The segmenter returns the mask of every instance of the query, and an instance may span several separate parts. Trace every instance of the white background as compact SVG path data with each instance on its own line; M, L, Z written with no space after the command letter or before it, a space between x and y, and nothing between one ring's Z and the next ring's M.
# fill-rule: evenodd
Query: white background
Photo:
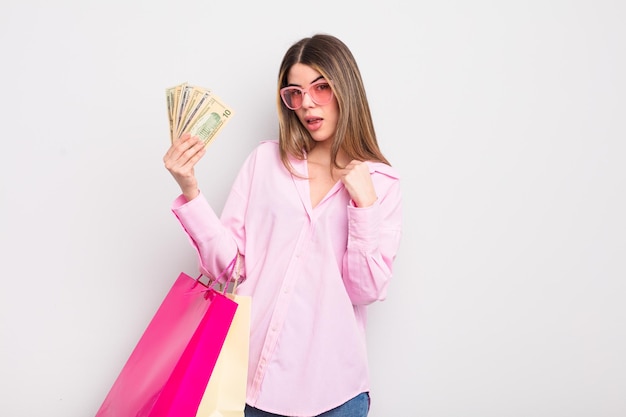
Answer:
M383 151L403 176L405 216L404 237L388 299L370 307L369 341L372 370L372 417L401 416L626 416L626 241L626 159L626 3L619 1L325 1L82 1L4 0L0 6L0 109L2 154L0 168L0 416L92 417L178 272L196 273L196 256L169 208L178 188L161 163L169 142L164 90L184 81L211 88L237 112L197 168L203 191L219 213L239 165L258 141L276 138L275 84L281 56L294 41L317 32L332 33L348 43L361 67Z

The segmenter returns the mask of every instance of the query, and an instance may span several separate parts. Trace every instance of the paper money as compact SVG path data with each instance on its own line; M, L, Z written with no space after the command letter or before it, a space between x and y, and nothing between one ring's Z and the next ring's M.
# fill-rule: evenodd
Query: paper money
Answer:
M193 136L199 136L207 147L224 127L234 114L233 110L208 89L183 83L166 89L166 97L171 141L188 132Z

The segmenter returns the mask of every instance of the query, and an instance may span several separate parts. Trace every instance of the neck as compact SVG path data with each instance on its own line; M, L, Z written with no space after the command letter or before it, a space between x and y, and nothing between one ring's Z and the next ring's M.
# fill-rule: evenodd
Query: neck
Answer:
M331 149L332 143L325 141L316 143L315 147L308 153L307 158L308 161L314 163L330 167L331 163L331 157L332 153ZM337 156L337 161L341 166L345 166L350 162L344 152L340 149Z

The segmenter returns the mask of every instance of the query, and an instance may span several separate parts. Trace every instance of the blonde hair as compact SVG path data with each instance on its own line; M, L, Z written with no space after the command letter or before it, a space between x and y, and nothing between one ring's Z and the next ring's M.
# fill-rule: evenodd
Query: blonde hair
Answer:
M337 155L340 149L352 160L383 162L390 165L379 148L369 106L360 72L355 59L347 46L336 37L325 34L317 34L311 37L304 38L292 45L285 54L279 69L277 99L279 126L279 143L281 159L283 163L290 172L295 173L289 161L289 155L302 160L315 144L309 133L300 122L295 112L284 105L280 97L279 90L288 84L288 73L292 66L299 63L310 66L331 82L331 87L338 103L339 115L337 128L331 151L331 166L340 167L337 162Z

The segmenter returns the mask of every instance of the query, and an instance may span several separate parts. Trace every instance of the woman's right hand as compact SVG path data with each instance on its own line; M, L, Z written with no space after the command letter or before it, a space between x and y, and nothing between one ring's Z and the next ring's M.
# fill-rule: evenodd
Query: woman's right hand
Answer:
M179 138L174 140L171 146L166 153L163 159L166 168L174 178L181 189L182 193L188 201L192 200L199 194L198 185L194 170L195 165L204 155L206 151L205 145L197 136L193 136L189 133L185 133Z

